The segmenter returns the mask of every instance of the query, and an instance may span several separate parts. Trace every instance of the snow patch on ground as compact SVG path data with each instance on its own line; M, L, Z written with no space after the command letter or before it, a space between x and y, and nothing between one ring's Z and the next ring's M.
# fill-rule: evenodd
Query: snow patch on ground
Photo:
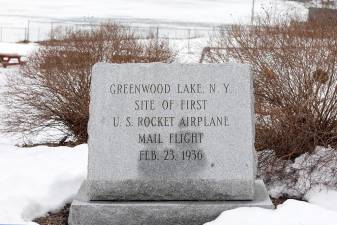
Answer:
M0 42L0 53L3 54L17 54L23 56L27 56L36 50L38 46L37 44L33 43L26 44L14 43Z
M337 211L328 210L320 206L296 200L286 200L283 204L278 206L276 210L265 209L257 208L239 208L223 212L217 219L211 222L204 224L207 225L316 225L320 224L329 225L336 225Z
M293 198L301 199L312 190L321 189L322 187L337 188L337 151L332 148L317 147L312 154L307 153L298 157L293 161L288 160L288 161L277 159L273 150L265 150L258 153L260 167L259 165L258 176L260 177L266 182L269 193L272 197L277 198L283 196L287 196Z
M330 190L324 187L316 187L311 190L306 194L305 199L310 203L318 205L327 209L337 211L337 191L335 190Z
M30 148L21 148L0 143L0 224L8 223L19 224L24 222L28 222L37 217L43 216L48 212L62 208L66 203L70 203L86 176L87 166L87 145L80 145L73 148L67 147L50 147L42 146Z

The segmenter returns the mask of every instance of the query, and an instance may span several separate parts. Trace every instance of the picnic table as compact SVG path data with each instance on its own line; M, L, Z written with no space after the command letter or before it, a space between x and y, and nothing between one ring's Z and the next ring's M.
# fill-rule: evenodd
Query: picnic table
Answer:
M5 69L7 66L16 65L21 65L25 63L20 59L24 56L18 54L14 54L0 53L0 63Z

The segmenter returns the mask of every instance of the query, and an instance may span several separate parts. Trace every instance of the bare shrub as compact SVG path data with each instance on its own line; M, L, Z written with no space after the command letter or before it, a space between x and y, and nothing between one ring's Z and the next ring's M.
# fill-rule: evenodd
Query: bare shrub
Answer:
M272 153L265 151L259 153L259 169L268 184L273 184L277 180L288 187L297 188L298 181L303 175L303 170L307 173L306 177L310 180L310 171L318 170L337 159L335 154L330 154L316 160L311 164L302 166L305 168L289 168L289 164L301 155L307 156L314 152L315 146L337 147L337 27L335 23L329 20L321 21L301 22L297 20L288 21L276 20L267 17L259 20L255 26L231 26L222 30L213 41L214 47L209 48L206 57L209 62L228 62L232 61L251 64L254 77L256 119L256 150L272 149ZM333 175L327 184L336 184L336 173L332 173Z
M337 25L328 22L322 23L293 21L289 22L277 21L277 24L269 18L259 20L258 25L252 27L242 26L231 26L227 29L222 30L215 43L215 47L208 54L209 61L216 62L236 61L251 64L253 69L256 106L257 126L256 147L260 150L269 148L275 150L277 156L286 159L292 159L306 152L312 152L317 145L326 146L330 145L337 146L337 140Z
M168 42L157 40L153 38L142 40L127 27L115 24L108 23L89 30L58 29L57 38L43 43L37 52L30 57L26 65L20 69L20 73L15 76L8 76L6 90L3 96L3 101L8 110L2 121L5 132L22 132L30 134L53 128L58 129L68 137L79 143L87 142L87 131L90 79L91 68L96 62L129 63L172 62L176 54L168 47Z

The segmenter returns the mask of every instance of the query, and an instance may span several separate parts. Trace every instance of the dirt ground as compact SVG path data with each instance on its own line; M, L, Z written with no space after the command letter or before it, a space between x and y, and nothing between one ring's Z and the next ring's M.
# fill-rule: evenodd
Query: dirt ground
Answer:
M48 213L48 215L47 216L35 219L34 222L35 222L41 225L68 225L68 219L70 204L68 204L60 211L56 213Z

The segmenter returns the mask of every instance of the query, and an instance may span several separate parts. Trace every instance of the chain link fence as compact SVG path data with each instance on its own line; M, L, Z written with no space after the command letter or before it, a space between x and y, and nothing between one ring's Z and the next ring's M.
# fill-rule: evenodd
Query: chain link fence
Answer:
M97 26L99 26L102 21L95 21L81 22L74 20L75 21L45 20L40 20L28 19L23 22L19 22L20 26L15 26L1 23L1 17L5 22L4 16L0 16L0 41L7 42L19 42L24 41L37 42L46 40L52 38L57 35L57 27L68 27L74 29L91 29ZM174 26L174 24L165 25L149 24L151 23L143 24L130 24L126 22L121 23L117 21L119 23L126 26L126 29L129 29L135 32L143 38L148 38L149 34L155 35L158 39L168 39L177 40L182 39L186 40L191 39L206 37L215 30L218 28L215 26L194 26L188 27Z

